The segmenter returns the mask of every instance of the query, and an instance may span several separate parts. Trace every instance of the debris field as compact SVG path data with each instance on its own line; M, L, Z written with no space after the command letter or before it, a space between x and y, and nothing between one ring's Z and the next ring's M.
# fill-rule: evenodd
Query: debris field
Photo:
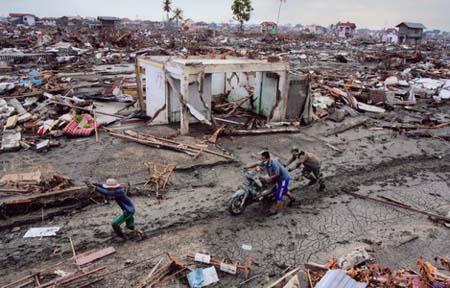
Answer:
M148 24L137 27L93 28L82 26L51 27L47 26L26 27L0 23L0 124L1 128L0 177L0 287L204 287L215 284L220 287L329 287L339 279L357 287L450 287L450 53L448 41L428 40L412 46L293 32L274 34L206 29L191 31ZM274 216L268 216L265 204L250 205L243 215L233 216L228 213L229 198L244 184L243 165L259 160L259 151L267 150L284 164L290 157L291 148L297 145L320 157L326 189L320 192L317 185L309 186L298 170L292 172L290 188L298 201ZM126 241L113 233L110 222L120 211L114 201L93 191L85 181L103 182L109 178L117 178L136 206L136 223L145 233L143 240L128 233Z

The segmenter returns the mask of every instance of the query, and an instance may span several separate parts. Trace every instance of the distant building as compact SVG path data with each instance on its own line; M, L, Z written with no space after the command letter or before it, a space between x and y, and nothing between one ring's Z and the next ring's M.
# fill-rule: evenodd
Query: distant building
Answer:
M191 26L192 29L196 31L203 30L205 30L209 28L209 24L205 22L201 21L200 22L196 22L192 25Z
M304 30L304 26L302 24L299 24L295 25L293 29L296 31L303 31Z
M327 28L324 27L319 25L308 25L304 27L304 30L313 34L323 35L327 33Z
M398 37L399 44L404 44L413 45L417 44L421 42L423 37L423 31L426 27L422 24L419 23L403 22L398 25L395 27L399 28Z
M428 31L424 32L424 38L427 39L438 39L442 38L441 35L441 31L436 29L437 30Z
M57 25L60 26L81 26L83 21L83 18L79 16L64 16L57 19Z
M109 28L113 28L120 23L121 19L117 17L107 16L98 16L97 18L99 22L100 22L102 27Z
M52 18L47 17L45 18L41 18L39 21L35 22L39 25L46 26L57 26L57 20L56 18Z
M278 28L277 24L271 21L265 21L260 24L262 34L263 33L277 34L278 30Z
M24 13L11 13L9 14L10 20L10 22L17 25L20 24L24 25L33 26L36 24L36 16L32 14Z
M344 23L340 22L331 27L336 36L340 38L351 38L355 35L356 29L356 24L350 22L346 22Z

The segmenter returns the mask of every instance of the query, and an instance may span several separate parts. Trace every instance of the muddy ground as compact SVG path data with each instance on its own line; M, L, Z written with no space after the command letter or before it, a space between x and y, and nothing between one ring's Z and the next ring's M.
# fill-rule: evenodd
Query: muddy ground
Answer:
M159 201L153 196L132 197L137 209L137 223L148 235L144 241L131 240L124 242L112 235L110 221L121 212L114 202L93 204L53 218L44 217L43 222L4 229L0 236L0 285L27 274L28 270L71 257L70 236L78 251L114 246L118 252L101 261L109 266L106 271L123 270L112 274L92 287L132 287L150 271L149 265L138 265L127 268L127 263L139 261L164 252L183 258L187 255L201 251L219 258L225 257L242 261L249 255L254 261L252 275L261 275L242 287L259 287L278 277L283 270L310 261L322 263L334 256L342 256L358 247L367 247L380 264L392 267L415 267L416 257L421 255L431 260L436 256L448 254L450 230L422 215L382 204L352 197L345 192L351 191L366 194L387 196L424 210L446 214L450 211L450 144L444 140L436 138L407 138L390 129L372 131L368 129L376 123L387 122L393 116L388 113L381 118L370 115L360 116L369 118L368 125L353 129L336 136L322 136L338 124L324 120L302 129L301 133L228 138L219 140L220 147L232 153L237 160L229 163L218 157L203 155L193 162L190 157L179 153L155 149L102 134L100 144L95 144L93 138L66 140L62 146L41 154L30 151L1 154L2 174L37 169L53 169L69 176L78 182L88 179L102 180L108 177L118 177L121 181L136 184L144 182L147 173L142 164L149 161L168 161L176 163L178 167L165 200ZM261 205L250 206L241 217L231 217L227 211L227 200L243 181L242 166L247 162L256 160L258 150L267 149L285 162L292 144L297 144L321 157L327 189L319 194L316 187L305 187L305 182L299 180L297 171L292 187L299 201L295 206L285 209L283 213L269 217ZM29 227L61 226L58 236L44 239L22 238ZM219 287L237 286L245 278L221 274ZM148 128L138 125L133 128L166 135L173 133L173 129L168 127ZM443 104L431 111L449 111L449 104ZM252 251L241 250L242 243L252 245ZM339 153L327 146L325 141L343 151ZM394 115L404 115L406 111L393 111ZM197 141L192 136L184 141ZM346 122L355 121L347 117Z

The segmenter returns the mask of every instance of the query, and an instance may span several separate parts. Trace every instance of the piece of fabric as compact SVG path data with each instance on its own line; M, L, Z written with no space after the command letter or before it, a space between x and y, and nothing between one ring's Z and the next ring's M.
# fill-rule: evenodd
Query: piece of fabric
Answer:
M107 189L102 187L101 184L96 184L96 188L95 191L103 195L108 196L114 197L116 201L123 211L126 212L130 214L134 214L135 212L135 208L132 202L128 196L127 196L125 191L122 187L111 189Z
M126 227L129 229L134 230L135 228L135 221L134 214L129 214L131 213L124 212L123 214L118 216L113 220L112 225L115 226L119 226L124 223L126 223Z
M63 130L63 134L69 136L86 137L91 135L95 132L95 128L94 127L99 125L94 121L94 120L92 116L88 114L83 114L82 116L89 124L90 128L82 128L78 127L80 123L75 120L71 120L66 126Z
M276 200L277 201L281 201L283 200L283 196L287 194L289 192L288 188L289 186L290 178L288 177L287 179L283 180L279 180L277 184L277 191L275 196Z
M267 171L268 175L272 177L273 176L279 174L279 179L277 179L277 181L281 180L285 180L289 178L289 174L286 168L277 161L278 160L270 159L267 164L263 162L260 162L259 167Z

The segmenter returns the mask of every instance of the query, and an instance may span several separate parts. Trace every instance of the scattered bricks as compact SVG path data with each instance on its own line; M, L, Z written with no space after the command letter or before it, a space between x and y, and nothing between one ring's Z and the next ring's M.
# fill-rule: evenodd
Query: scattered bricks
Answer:
M4 128L7 129L13 129L16 125L18 121L18 115L14 115L9 117L8 116L7 122Z
M20 132L17 132L13 130L5 130L3 133L2 141L1 146L1 151L4 152L9 152L16 151L20 150L21 144L20 146L20 141L22 136Z

